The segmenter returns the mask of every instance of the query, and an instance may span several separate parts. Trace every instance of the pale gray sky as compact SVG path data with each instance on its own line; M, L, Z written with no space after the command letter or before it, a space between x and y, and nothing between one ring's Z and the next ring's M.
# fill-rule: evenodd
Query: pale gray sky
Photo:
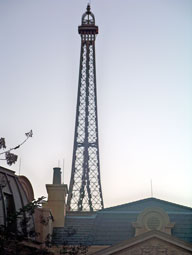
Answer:
M155 197L182 204L192 206L192 187L191 183L192 175L192 88L191 84L192 78L191 70L192 64L192 0L95 0L90 4L100 30L96 42L97 83L98 97L99 127L101 170L102 184L105 207L150 197L150 179L153 179L153 192ZM79 66L80 44L80 37L77 30L88 1L77 0L0 0L0 75L1 115L0 136L5 137L8 146L14 146L24 139L24 133L33 128L34 137L17 152L21 161L21 173L29 178L33 186L36 198L46 194L45 183L52 183L52 168L58 165L58 159L62 167L63 157L65 161L65 168L64 173L65 183L69 184L71 165ZM11 167L18 175L19 161Z

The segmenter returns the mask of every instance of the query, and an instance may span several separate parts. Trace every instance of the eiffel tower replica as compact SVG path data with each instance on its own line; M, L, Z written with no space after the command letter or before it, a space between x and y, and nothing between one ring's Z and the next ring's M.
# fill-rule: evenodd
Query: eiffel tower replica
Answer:
M98 33L98 26L95 25L95 18L92 12L89 4L88 3L86 12L82 16L82 24L78 27L78 31L81 37L81 46L80 61L79 78L77 102L75 131L71 175L67 205L69 211L96 211L104 208L103 200L100 177L99 143L98 142L98 128L97 105L96 78L95 51L95 40Z

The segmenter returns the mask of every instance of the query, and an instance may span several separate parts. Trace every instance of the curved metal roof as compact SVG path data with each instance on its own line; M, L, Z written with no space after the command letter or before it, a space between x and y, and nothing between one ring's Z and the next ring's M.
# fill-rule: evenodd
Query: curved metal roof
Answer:
M0 225L6 225L6 221L8 213L11 213L10 210L15 211L13 210L18 211L31 201L31 199L33 196L33 190L29 180L25 177L21 177L21 182L19 181L20 177L16 175L14 171L8 169L3 167L0 167ZM33 220L30 225L34 225ZM28 190L28 194L27 195L26 190ZM23 186L22 184L23 181Z

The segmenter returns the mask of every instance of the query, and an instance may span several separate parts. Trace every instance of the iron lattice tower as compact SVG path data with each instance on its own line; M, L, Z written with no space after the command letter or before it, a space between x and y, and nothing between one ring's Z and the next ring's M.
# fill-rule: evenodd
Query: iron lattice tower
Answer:
M95 40L98 33L98 26L95 25L95 18L93 14L90 10L90 4L87 5L87 10L82 17L82 24L78 27L78 31L81 37L81 45L80 62L79 79L76 116L75 132L73 152L71 177L67 204L70 211L93 211L103 209L103 201L100 177L100 167L99 154L98 133L97 106L96 83L95 50Z

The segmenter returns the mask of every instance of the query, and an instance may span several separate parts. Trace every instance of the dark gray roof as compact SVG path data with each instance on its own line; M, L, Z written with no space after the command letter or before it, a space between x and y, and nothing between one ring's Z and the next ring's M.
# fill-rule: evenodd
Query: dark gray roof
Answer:
M169 216L171 222L175 222L175 225L172 231L172 235L187 242L192 243L192 208L172 203L162 200L154 198L149 198L134 202L121 205L109 208L104 209L93 213L68 213L66 217L65 226L64 228L54 228L54 234L53 241L57 244L61 244L65 242L69 244L100 245L113 245L117 243L134 237L135 233L135 229L132 225L133 222L136 222L138 216L144 209L152 207L158 207L163 209Z
M27 194L25 191L19 178L15 173L15 172L9 169L0 166L0 197L1 195L0 202L0 225L5 225L6 223L6 218L8 213L14 213L14 211L19 211L19 210L30 202L28 199ZM34 224L33 217L30 222L30 227L34 227ZM6 200L8 200L7 204L6 205ZM25 178L28 180L26 177L22 177Z

